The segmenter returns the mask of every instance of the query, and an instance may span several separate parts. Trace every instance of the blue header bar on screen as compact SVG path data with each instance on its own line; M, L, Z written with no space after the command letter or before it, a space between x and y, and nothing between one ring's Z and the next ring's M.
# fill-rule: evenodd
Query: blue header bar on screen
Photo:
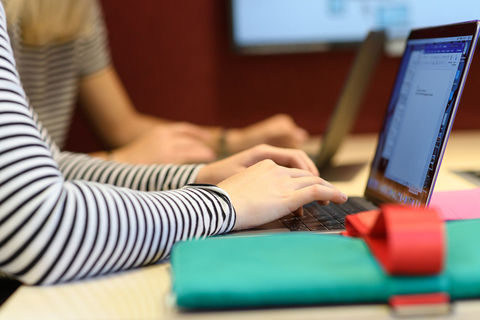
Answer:
M448 37L442 38L437 38L431 39L433 38L423 39L413 39L408 41L408 43L414 45L431 43L434 42L434 43L449 42L468 41L473 39L473 37L474 36L471 35L467 36Z

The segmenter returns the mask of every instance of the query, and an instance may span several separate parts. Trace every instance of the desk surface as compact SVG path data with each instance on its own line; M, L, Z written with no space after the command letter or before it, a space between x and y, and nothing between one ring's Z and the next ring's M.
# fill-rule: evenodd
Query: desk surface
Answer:
M0 309L0 319L152 319L213 319L222 318L249 319L253 318L300 319L324 318L333 319L344 319L352 317L359 319L379 319L390 318L389 308L384 305L339 306L259 310L224 312L182 313L175 308L169 295L171 282L168 264L159 264L140 269L91 280L49 287L34 287L22 286L12 295ZM480 131L478 132L454 132L450 140L436 184L436 190L447 190L473 188L474 185L453 173L452 170L471 169L480 169ZM367 164L373 155L376 142L376 136L371 135L351 136L342 147L334 160L334 164L340 165L365 164L352 180L347 182L334 182L340 189L350 195L361 195L364 189L369 169ZM455 302L451 317L471 319L480 314L480 300Z

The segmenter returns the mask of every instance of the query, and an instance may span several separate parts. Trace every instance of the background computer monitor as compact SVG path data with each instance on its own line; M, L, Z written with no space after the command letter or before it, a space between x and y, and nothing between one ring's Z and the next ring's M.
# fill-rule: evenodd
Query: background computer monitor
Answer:
M399 52L403 51L402 40L406 38L410 30L414 28L472 20L480 18L480 0L320 0L231 0L232 32L234 46L241 52L248 53L274 53L298 51L312 51L325 50L337 46L359 43L371 29L380 29L385 30L393 50L397 47L393 44L399 44Z

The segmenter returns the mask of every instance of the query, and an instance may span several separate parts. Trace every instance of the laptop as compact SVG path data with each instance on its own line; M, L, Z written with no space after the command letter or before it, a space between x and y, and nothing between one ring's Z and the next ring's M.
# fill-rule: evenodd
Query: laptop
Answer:
M385 42L385 33L382 31L371 31L362 43L357 52L356 56L333 113L330 119L321 143L318 149L318 153L310 156L319 170L323 174L331 172L331 161L343 141L350 131L351 131L372 76L375 70L383 50Z
M278 221L292 231L337 232L344 229L345 215L378 208L381 203L393 203L424 207L428 205L453 123L467 75L475 50L479 29L479 21L413 30L407 39L406 46L388 106L364 193L364 197L352 197L343 205L330 204L323 207L315 202L304 206L304 217L289 215Z

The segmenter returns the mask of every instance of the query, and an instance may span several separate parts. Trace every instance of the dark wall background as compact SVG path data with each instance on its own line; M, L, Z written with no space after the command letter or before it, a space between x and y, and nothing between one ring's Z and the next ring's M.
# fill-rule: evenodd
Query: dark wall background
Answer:
M136 107L141 111L163 117L208 125L221 124L228 126L243 126L278 112L290 113L298 123L312 133L319 134L323 132L354 57L354 50L347 50L319 53L266 56L244 56L234 53L230 45L229 24L227 1L220 0L170 1L161 0L141 0L134 3L115 0L101 0L108 28L113 61ZM355 127L355 132L374 132L379 131L400 58L383 57L374 76ZM454 129L480 129L480 111L477 92L480 87L480 61L474 61L456 120ZM80 113L76 114L67 149L88 152L102 147L88 128Z

